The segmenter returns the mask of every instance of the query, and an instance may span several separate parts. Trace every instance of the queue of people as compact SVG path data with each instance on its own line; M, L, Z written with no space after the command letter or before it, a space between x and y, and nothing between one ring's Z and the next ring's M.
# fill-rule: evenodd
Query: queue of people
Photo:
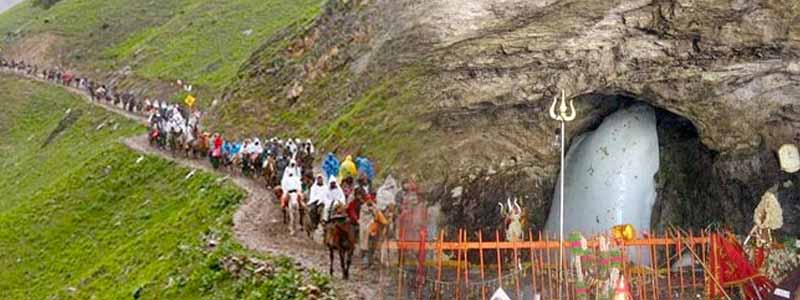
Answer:
M225 138L219 133L201 132L200 123L203 114L199 110L181 105L139 96L129 91L120 91L110 84L104 84L59 68L41 68L23 61L7 60L0 57L0 69L81 90L88 94L92 100L146 117L151 145L172 153L199 158L207 157L213 167L244 175L263 182L279 199L284 215L284 224L288 225L292 234L298 223L310 236L324 232L324 227L331 223L349 224L357 234L351 238L358 243L358 248L368 265L372 264L376 247L382 241L396 234L394 225L401 214L398 204L409 198L416 199L415 190L410 189L413 183L408 182L401 187L389 176L378 190L372 188L372 184L375 177L375 170L371 161L364 157L347 156L340 162L334 153L327 153L319 167L319 171L314 174L314 159L318 153L311 140L254 137L234 140Z

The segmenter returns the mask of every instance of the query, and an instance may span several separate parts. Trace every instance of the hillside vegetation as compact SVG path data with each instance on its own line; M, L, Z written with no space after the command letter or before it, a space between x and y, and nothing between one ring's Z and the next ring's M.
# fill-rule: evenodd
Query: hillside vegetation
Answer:
M288 259L267 258L276 271L268 278L236 278L222 268L221 259L233 255L253 255L234 242L231 236L232 212L244 197L243 191L211 174L200 172L186 180L188 170L156 157L143 157L119 144L119 138L143 131L140 126L89 104L59 88L0 75L0 137L0 164L4 171L0 175L0 262L0 299L302 299L306 295L299 289L307 283L327 287L327 277L298 272ZM217 247L209 247L208 239L218 241Z
M365 8L365 1L300 0L296 1L264 0L227 1L217 0L126 1L120 0L63 0L46 10L29 0L0 15L0 33L6 33L0 46L9 57L52 65L65 64L98 77L109 74L118 79L117 85L149 95L159 95L178 100L185 96L169 83L178 78L193 83L201 105L204 109L214 99L225 99L205 121L207 126L235 138L253 135L301 136L316 139L324 149L368 155L383 166L378 171L384 174L414 167L399 163L416 155L422 138L417 129L420 125L414 116L423 110L412 106L419 101L422 67L402 68L393 73L366 72L348 67L353 59L372 48L362 37L373 30L361 10ZM300 85L304 90L298 99L289 99L287 90ZM380 57L390 54L382 50ZM302 77L295 73L304 69Z
M121 0L63 0L46 10L29 0L0 15L0 29L6 48L14 54L53 64L65 63L84 71L105 73L113 71L126 71L129 66L134 78L150 81L170 81L182 79L217 92L234 77L241 64L270 36L288 27L305 24L320 12L321 0L244 0L240 1L210 0L131 1Z

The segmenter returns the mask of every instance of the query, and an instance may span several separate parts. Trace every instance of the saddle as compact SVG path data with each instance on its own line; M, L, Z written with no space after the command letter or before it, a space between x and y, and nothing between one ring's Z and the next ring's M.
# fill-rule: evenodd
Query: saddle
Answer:
M329 245L338 245L341 236L336 234L336 232L344 233L345 237L351 246L356 244L356 238L351 230L347 228L352 225L347 222L347 216L334 216L328 221L325 227L326 228L325 233L325 243Z

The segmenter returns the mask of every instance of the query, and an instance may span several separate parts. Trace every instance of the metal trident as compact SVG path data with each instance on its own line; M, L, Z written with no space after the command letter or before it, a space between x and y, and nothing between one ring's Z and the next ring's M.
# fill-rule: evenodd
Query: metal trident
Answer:
M569 101L569 110L568 110L565 92L563 89L561 92L561 101L559 101L558 96L555 96L549 110L550 117L556 120L566 122L574 120L576 117L576 111L574 107L572 98ZM559 110L560 111L556 112L556 106L560 102Z
M561 98L559 102L558 96L555 96L549 110L550 117L555 120L559 121L561 132L560 136L561 140L560 181L559 190L560 188L559 209L559 261L562 262L558 264L558 279L560 283L563 282L564 242L564 197L565 193L564 186L565 162L565 137L566 131L565 129L566 123L575 119L577 114L572 99L569 100L569 109L568 109L565 91L561 89ZM559 284L558 293L559 299L562 294L562 284ZM559 109L556 113L556 106L560 101Z

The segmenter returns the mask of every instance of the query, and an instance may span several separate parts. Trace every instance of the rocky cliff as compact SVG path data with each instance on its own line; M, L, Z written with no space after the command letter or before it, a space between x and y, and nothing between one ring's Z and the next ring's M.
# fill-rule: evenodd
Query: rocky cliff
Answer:
M431 193L429 198L443 200L443 208L459 208L447 220L491 226L497 223L496 201L512 195L525 195L529 220L536 226L543 224L558 170L558 147L554 144L557 125L545 112L553 96L563 89L576 100L579 118L568 125L568 138L591 129L626 102L644 102L658 109L677 125L658 128L666 137L680 130L688 134L678 151L663 159L657 208L652 223L658 227L672 222L700 227L715 221L745 231L759 197L769 186L799 177L780 173L774 152L780 144L800 142L800 3L791 0L729 1L654 0L550 1L509 0L493 1L469 0L331 1L312 25L271 39L241 68L238 82L230 87L211 123L240 133L289 131L322 139L325 147L377 156L384 171L418 176ZM708 214L691 218L680 212L704 207ZM243 112L256 116L246 126L235 117ZM706 175L701 186L684 172ZM448 191L462 185L464 192L455 199Z

